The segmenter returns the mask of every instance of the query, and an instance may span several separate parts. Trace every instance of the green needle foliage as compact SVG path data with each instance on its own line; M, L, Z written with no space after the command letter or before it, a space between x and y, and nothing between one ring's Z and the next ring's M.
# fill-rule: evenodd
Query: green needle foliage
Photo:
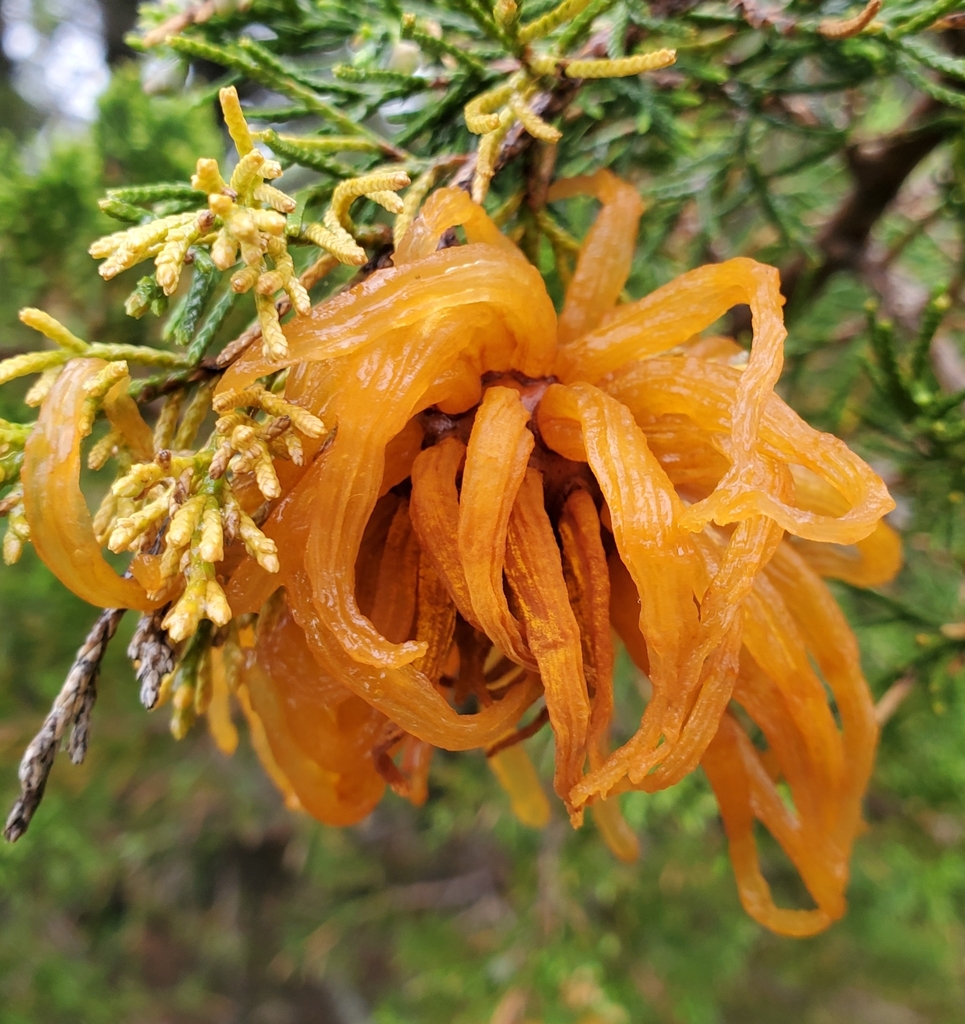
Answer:
M174 756L166 722L142 716L120 642L106 656L90 758L81 768L58 764L28 840L0 852L0 1024L72 1021L303 1021L457 1024L736 1024L742 1022L955 1024L965 1003L965 311L965 20L950 0L854 5L838 0L718 3L706 0L209 0L145 4L130 46L169 66L167 95L144 93L136 61L115 71L90 138L54 144L48 156L0 136L0 320L10 357L35 349L35 335L16 319L21 306L43 308L103 352L148 345L130 393L156 416L161 394L201 403L220 353L257 324L254 289L238 295L215 256L214 229L185 245L176 288L166 294L149 255L104 284L86 250L100 236L206 210L206 194L190 185L199 158L218 160L227 179L238 131L219 132L218 92L235 86L258 150L284 170L284 244L299 275L326 258L319 230L336 219L372 266L392 249L392 222L365 190L338 206L360 176L404 173L402 225L431 187L451 181L473 190L561 293L592 205L573 203L565 220L545 204L548 180L608 167L634 183L648 204L629 291L636 296L705 261L746 254L781 268L790 329L783 394L811 423L842 435L888 478L906 537L906 568L895 583L874 592L835 588L857 632L884 724L877 769L854 862L849 915L826 934L800 943L761 933L740 911L713 802L702 777L651 797L633 793L627 815L646 846L642 864L616 865L591 830L573 834L557 820L541 835L517 825L478 761L439 757L427 805L418 811L390 797L362 827L334 832L283 811L246 745L230 763L195 729ZM17 763L90 625L90 609L57 587L27 547L22 562L0 575L0 766L12 801ZM26 427L17 383L0 391L0 475L11 496ZM308 278L314 302L352 280L358 261ZM627 662L619 674L620 721L640 714L635 675ZM777 849L764 864L776 892L797 896ZM547 778L553 753L538 735L529 748ZM722 329L744 338L750 325L737 309Z

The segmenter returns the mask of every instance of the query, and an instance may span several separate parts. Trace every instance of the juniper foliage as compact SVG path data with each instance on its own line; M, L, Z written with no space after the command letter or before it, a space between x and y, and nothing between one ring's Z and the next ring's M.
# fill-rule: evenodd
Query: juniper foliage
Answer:
M895 584L873 593L837 589L863 644L867 675L887 717L845 922L807 944L767 937L742 917L727 869L723 838L703 780L629 802L629 817L648 845L642 866L614 866L594 837L553 827L540 837L511 822L502 799L470 765L441 758L432 800L420 811L389 802L365 826L339 834L283 814L247 752L227 766L202 735L191 734L176 759L160 720L145 730L121 643L107 655L88 763L56 769L30 843L1 851L0 1022L129 1019L400 1021L779 1021L793 1009L801 1021L956 1021L965 993L963 838L965 834L965 497L965 312L965 24L954 3L891 0L862 12L841 1L716 3L685 0L497 3L480 0L297 0L212 3L146 5L132 45L176 63L186 84L162 97L142 93L135 64L117 69L90 139L56 146L39 170L28 172L12 136L0 144L0 316L11 353L32 345L14 313L21 306L44 306L90 342L178 347L194 370L240 334L255 316L251 294L229 304L227 275L196 255L171 303L143 266L102 285L85 251L97 235L204 205L187 184L198 156L221 158L229 148L215 126L217 91L233 84L259 140L286 168L282 183L296 203L285 228L299 272L319 254L301 229L324 218L338 183L390 166L417 182L475 181L484 145L467 124L465 105L508 86L559 139L535 138L514 120L492 144L493 174L486 202L560 293L573 246L592 214L588 204L561 220L544 202L547 178L608 165L638 186L648 205L630 292L639 295L698 263L745 254L781 266L790 332L785 397L815 425L842 434L888 475L907 535L907 568ZM29 552L0 578L0 701L6 793L13 797L14 765L89 628L89 610L54 586ZM673 48L673 66L628 77L569 77L567 61L608 61ZM385 213L365 199L351 209L355 237L374 262L392 243ZM190 372L136 381L139 399L199 385ZM631 670L622 668L624 720L639 708ZM311 293L316 300L351 278L351 267L334 271ZM766 867L776 889L789 877L774 850ZM4 388L0 413L13 423L21 407ZM135 321L122 308L132 289L145 316ZM532 747L548 772L551 755L538 737ZM737 310L727 328L742 337L748 325Z

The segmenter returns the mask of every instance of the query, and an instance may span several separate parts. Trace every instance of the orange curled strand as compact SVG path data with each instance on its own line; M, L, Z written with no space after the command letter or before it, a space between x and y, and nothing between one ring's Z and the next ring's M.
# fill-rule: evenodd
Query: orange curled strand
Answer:
M567 291L558 329L559 341L564 344L597 327L604 316L613 309L629 274L634 252L637 227L644 205L635 189L605 169L592 175L561 180L551 185L548 196L550 202L579 195L589 195L601 200L602 208L581 246L575 270Z
M43 403L37 423L25 446L23 470L24 507L34 546L43 562L64 585L82 599L100 607L125 608L148 611L162 603L150 600L142 586L134 579L120 577L104 558L94 534L92 519L79 483L81 467L81 443L91 428L86 423L84 385L108 365L103 359L72 359L61 372ZM126 407L118 401L118 407L127 413Z
M557 744L555 789L567 804L572 818L578 813L570 806L569 793L580 777L587 754L590 710L585 678L579 625L568 601L559 552L551 523L544 509L542 481L537 471L530 469L526 473L510 518L507 551L507 580L520 608L529 644L540 671L547 709Z

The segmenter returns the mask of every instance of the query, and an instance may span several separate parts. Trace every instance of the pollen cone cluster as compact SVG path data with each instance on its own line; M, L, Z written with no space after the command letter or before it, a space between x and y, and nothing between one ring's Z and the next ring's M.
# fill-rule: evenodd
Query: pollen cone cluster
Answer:
M335 440L307 439L303 464L277 463L281 492L262 527L278 550L278 573L229 544L217 569L233 616L258 615L233 655L215 653L215 684L229 670L264 762L290 801L329 824L351 824L372 811L388 785L417 802L424 799L432 749L483 749L522 818L536 824L547 815L538 779L519 741L548 720L555 742L555 789L575 825L588 807L616 855L632 860L637 842L619 813L618 794L667 788L701 765L718 799L742 901L753 918L782 934L811 935L843 914L848 862L874 754L876 727L855 641L822 576L873 586L893 576L900 558L897 539L880 518L894 506L880 478L838 439L811 429L775 393L785 336L777 271L745 258L691 271L640 301L618 304L630 267L642 205L634 190L607 172L556 184L551 203L582 193L601 200L558 317L538 272L465 194L452 188L434 192L398 247L393 265L289 324L284 360L254 347L225 373L218 392L238 392L287 367L283 399L336 427ZM754 822L768 830L798 871L813 902L809 909L779 909L760 870ZM640 723L616 723L623 745L612 746L614 631L653 688ZM59 457L71 460L70 438L28 460L40 476L26 483L28 515L42 519L41 503L83 514L74 491L57 495ZM729 339L700 334L740 302L752 310L753 339L749 355ZM55 572L72 545L88 553L87 599L108 567L93 558L89 519L65 532ZM151 607L137 582L112 578L103 583L103 604ZM439 249L440 237L460 226L467 244Z

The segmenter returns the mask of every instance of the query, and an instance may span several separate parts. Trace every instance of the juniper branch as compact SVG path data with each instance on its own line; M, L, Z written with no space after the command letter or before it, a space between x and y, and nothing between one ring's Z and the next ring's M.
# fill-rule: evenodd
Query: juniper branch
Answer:
M176 653L162 624L168 610L167 606L148 614L142 615L127 649L127 656L136 667L136 680L140 686L140 701L147 710L152 710L157 705L162 680L175 669Z
M5 839L13 843L25 833L42 798L61 739L68 726L72 728L67 750L72 763L79 764L84 760L89 738L90 716L96 697L96 685L106 648L116 631L126 609L107 609L101 613L77 654L69 673L41 728L25 750L18 772L22 792L10 812L3 833Z

